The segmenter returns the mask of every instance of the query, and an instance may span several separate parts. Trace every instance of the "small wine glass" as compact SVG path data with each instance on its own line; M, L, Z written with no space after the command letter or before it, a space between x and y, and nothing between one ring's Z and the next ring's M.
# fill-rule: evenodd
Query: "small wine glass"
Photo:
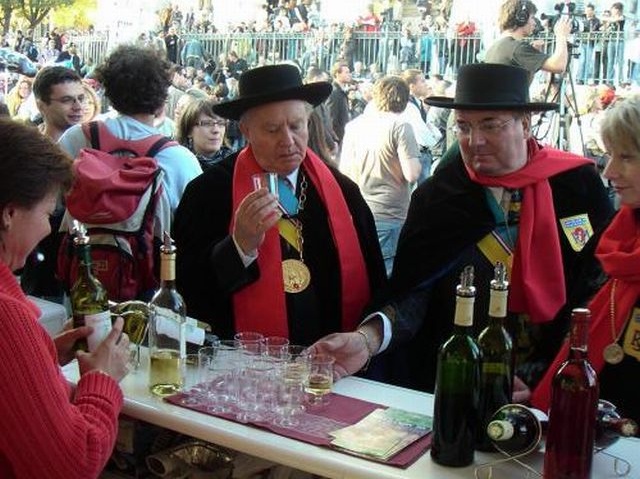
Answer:
M329 404L329 400L327 396L331 391L333 384L333 369L335 361L334 357L330 355L321 353L311 354L308 359L309 363L309 373L305 385L305 391L307 394L307 401L312 406L325 406Z

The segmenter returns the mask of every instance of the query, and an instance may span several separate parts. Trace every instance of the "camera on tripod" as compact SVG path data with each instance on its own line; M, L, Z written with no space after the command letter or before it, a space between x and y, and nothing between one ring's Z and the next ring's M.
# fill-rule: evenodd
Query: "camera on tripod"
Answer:
M554 9L555 13L549 14L542 13L540 17L543 21L548 20L549 29L552 30L556 22L560 19L562 15L566 15L569 17L571 24L571 34L579 33L580 29L580 23L577 19L575 14L576 4L575 2L567 2L563 3L558 3L554 5Z

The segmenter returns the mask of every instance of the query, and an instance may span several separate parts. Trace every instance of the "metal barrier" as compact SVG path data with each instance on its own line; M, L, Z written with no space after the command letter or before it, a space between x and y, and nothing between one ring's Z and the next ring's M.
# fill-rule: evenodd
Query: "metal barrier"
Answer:
M438 73L450 80L455 79L458 66L478 60L478 56L485 48L483 36L477 35L453 37L447 34L429 33L413 38L413 46L408 46L398 30L390 30L371 33L355 32L349 41L343 34L319 30L305 33L237 33L215 34L184 34L179 40L179 53L188 40L199 40L210 59L217 63L220 55L234 51L251 66L264 63L287 61L296 62L304 71L313 64L329 71L334 62L345 58L351 65L357 60L366 66L376 63L379 71L390 73L398 72L409 67L422 69L426 73ZM624 55L625 41L623 32L599 32L588 34L577 34L572 39L571 71L574 81L587 83L596 82L619 83L640 78L640 66L626 60ZM83 58L93 58L98 65L117 41L107 35L96 36L78 36L73 38ZM550 35L536 38L544 40L544 50L553 52L556 37Z

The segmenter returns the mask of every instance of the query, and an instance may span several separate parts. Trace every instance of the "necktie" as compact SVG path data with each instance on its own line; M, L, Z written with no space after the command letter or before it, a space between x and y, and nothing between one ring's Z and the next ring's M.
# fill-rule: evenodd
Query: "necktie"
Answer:
M279 201L281 205L287 212L289 216L295 216L298 212L298 200L296 197L291 184L288 178L278 177L278 191Z

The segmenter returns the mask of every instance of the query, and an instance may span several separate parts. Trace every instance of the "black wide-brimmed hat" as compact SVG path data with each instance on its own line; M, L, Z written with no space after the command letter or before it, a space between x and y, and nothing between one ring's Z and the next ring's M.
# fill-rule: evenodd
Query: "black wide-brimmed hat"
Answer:
M302 100L316 106L323 102L330 94L332 90L331 84L327 82L319 82L307 84L303 84L298 68L292 65L280 64L254 68L243 73L239 80L239 96L232 100L214 105L213 110L216 114L224 118L238 120L242 114L250 108L269 103L287 100Z
M558 109L558 105L554 103L529 101L529 72L522 68L509 65L484 63L462 65L458 70L455 98L434 96L425 98L425 103L432 106L446 108L468 110L508 110L531 111L545 111Z

